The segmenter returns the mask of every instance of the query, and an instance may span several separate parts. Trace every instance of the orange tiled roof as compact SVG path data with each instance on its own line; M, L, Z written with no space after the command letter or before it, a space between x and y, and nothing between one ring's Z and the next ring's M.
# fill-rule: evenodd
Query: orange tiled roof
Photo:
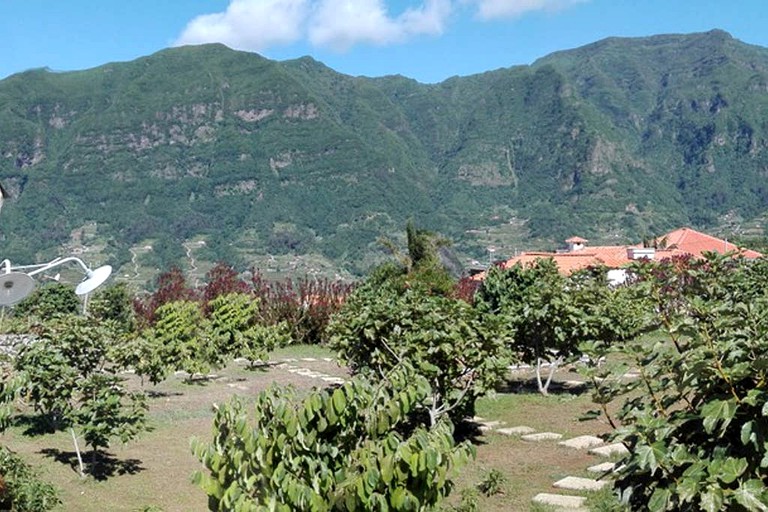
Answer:
M566 243L577 243L579 244L588 242L588 240L577 236L575 236L565 240Z
M639 245L607 246L588 246L573 252L556 253L544 252L525 252L502 263L502 268L510 268L516 264L527 265L533 264L536 260L552 258L562 274L569 275L576 271L593 266L605 266L611 268L619 268L629 264L633 261L628 254L628 249L643 247ZM665 240L665 247L656 249L654 259L657 260L689 254L697 258L702 257L702 252L716 252L720 253L737 252L747 258L759 258L763 254L752 250L742 249L724 240L687 228L681 228L656 239L657 244ZM588 241L578 237L572 237L565 241L571 243L583 243ZM476 280L481 280L485 278L486 272L482 272L472 277Z
M734 244L710 235L685 227L671 232L656 239L657 244L666 241L666 247L677 249L692 255L697 258L702 256L704 252L713 252L720 253L737 252L746 258L751 259L762 257L761 253L747 249L741 249Z

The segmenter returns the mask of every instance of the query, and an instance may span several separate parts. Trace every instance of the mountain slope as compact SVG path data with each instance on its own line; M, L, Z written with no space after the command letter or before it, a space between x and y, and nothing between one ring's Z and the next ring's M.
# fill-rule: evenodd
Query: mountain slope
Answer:
M768 210L767 158L768 50L743 44L720 30L707 33L631 39L610 38L578 49L554 53L534 63L426 85L398 76L370 79L343 75L309 58L278 62L215 45L170 49L135 61L66 74L35 70L0 80L0 180L11 193L0 227L5 257L28 261L52 257L89 231L103 258L122 266L133 259L129 249L151 243L143 263L158 268L184 259L189 240L205 240L200 258L249 264L257 254L317 254L353 272L361 272L381 254L376 239L399 231L409 217L456 240L459 253L482 258L488 245L553 245L573 233L597 239L637 239L684 223L709 228L725 217L749 220Z

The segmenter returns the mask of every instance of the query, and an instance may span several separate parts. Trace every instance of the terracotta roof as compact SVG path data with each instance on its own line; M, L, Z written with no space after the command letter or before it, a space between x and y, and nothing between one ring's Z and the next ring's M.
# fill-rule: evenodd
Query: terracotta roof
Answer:
M555 253L545 252L525 252L500 264L504 268L510 268L516 264L531 265L537 260L551 258L557 265L562 274L569 275L576 271L593 266L605 266L611 268L619 268L630 264L633 260L629 258L628 249L633 248L643 248L641 244L635 245L611 246L592 246L572 252ZM657 245L665 241L665 247L655 249L654 259L657 260L690 254L696 258L702 257L704 252L716 252L720 253L737 252L744 257L752 259L762 257L761 253L752 250L740 249L735 245L719 238L699 232L690 228L680 228L656 239ZM573 237L565 241L571 243L582 243L587 241L578 237ZM485 278L486 272L482 272L472 277L476 280L481 280Z
M666 242L666 247L676 249L692 255L695 257L702 257L704 252L714 252L722 254L730 252L737 252L746 258L751 259L762 257L762 254L756 251L740 248L734 244L710 235L685 227L671 232L657 238L655 242L659 243Z
M584 243L588 242L588 240L577 236L575 236L565 240L566 243Z

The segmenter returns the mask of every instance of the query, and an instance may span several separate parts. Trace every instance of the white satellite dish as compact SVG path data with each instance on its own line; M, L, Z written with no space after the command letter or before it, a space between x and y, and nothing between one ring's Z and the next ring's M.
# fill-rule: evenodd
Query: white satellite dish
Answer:
M23 273L17 272L8 272L4 274L0 274L0 306L7 306L12 305L20 301L30 294L34 288L35 282L31 277Z
M85 295L96 289L108 279L112 272L112 267L109 265L105 265L87 273L87 278L76 287L75 292L78 295Z

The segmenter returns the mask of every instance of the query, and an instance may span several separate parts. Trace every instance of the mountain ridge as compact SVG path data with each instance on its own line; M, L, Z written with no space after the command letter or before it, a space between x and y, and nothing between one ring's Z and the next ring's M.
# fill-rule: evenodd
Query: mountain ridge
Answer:
M218 44L166 49L133 61L68 72L28 71L0 80L0 181L14 198L6 202L0 232L6 258L36 260L51 257L84 237L97 248L97 257L127 268L135 264L136 247L152 246L142 263L156 269L186 260L185 243L205 241L198 256L209 261L226 260L245 266L265 255L317 255L329 266L359 274L384 256L376 241L382 236L396 236L408 218L452 238L464 260L484 259L488 247L552 246L573 233L605 241L638 239L682 225L714 228L726 221L756 225L768 207L768 186L762 185L768 169L768 50L739 42L721 30L697 34L605 39L579 48L556 52L525 66L515 66L427 85L399 75L370 78L340 74L309 56L280 62Z

